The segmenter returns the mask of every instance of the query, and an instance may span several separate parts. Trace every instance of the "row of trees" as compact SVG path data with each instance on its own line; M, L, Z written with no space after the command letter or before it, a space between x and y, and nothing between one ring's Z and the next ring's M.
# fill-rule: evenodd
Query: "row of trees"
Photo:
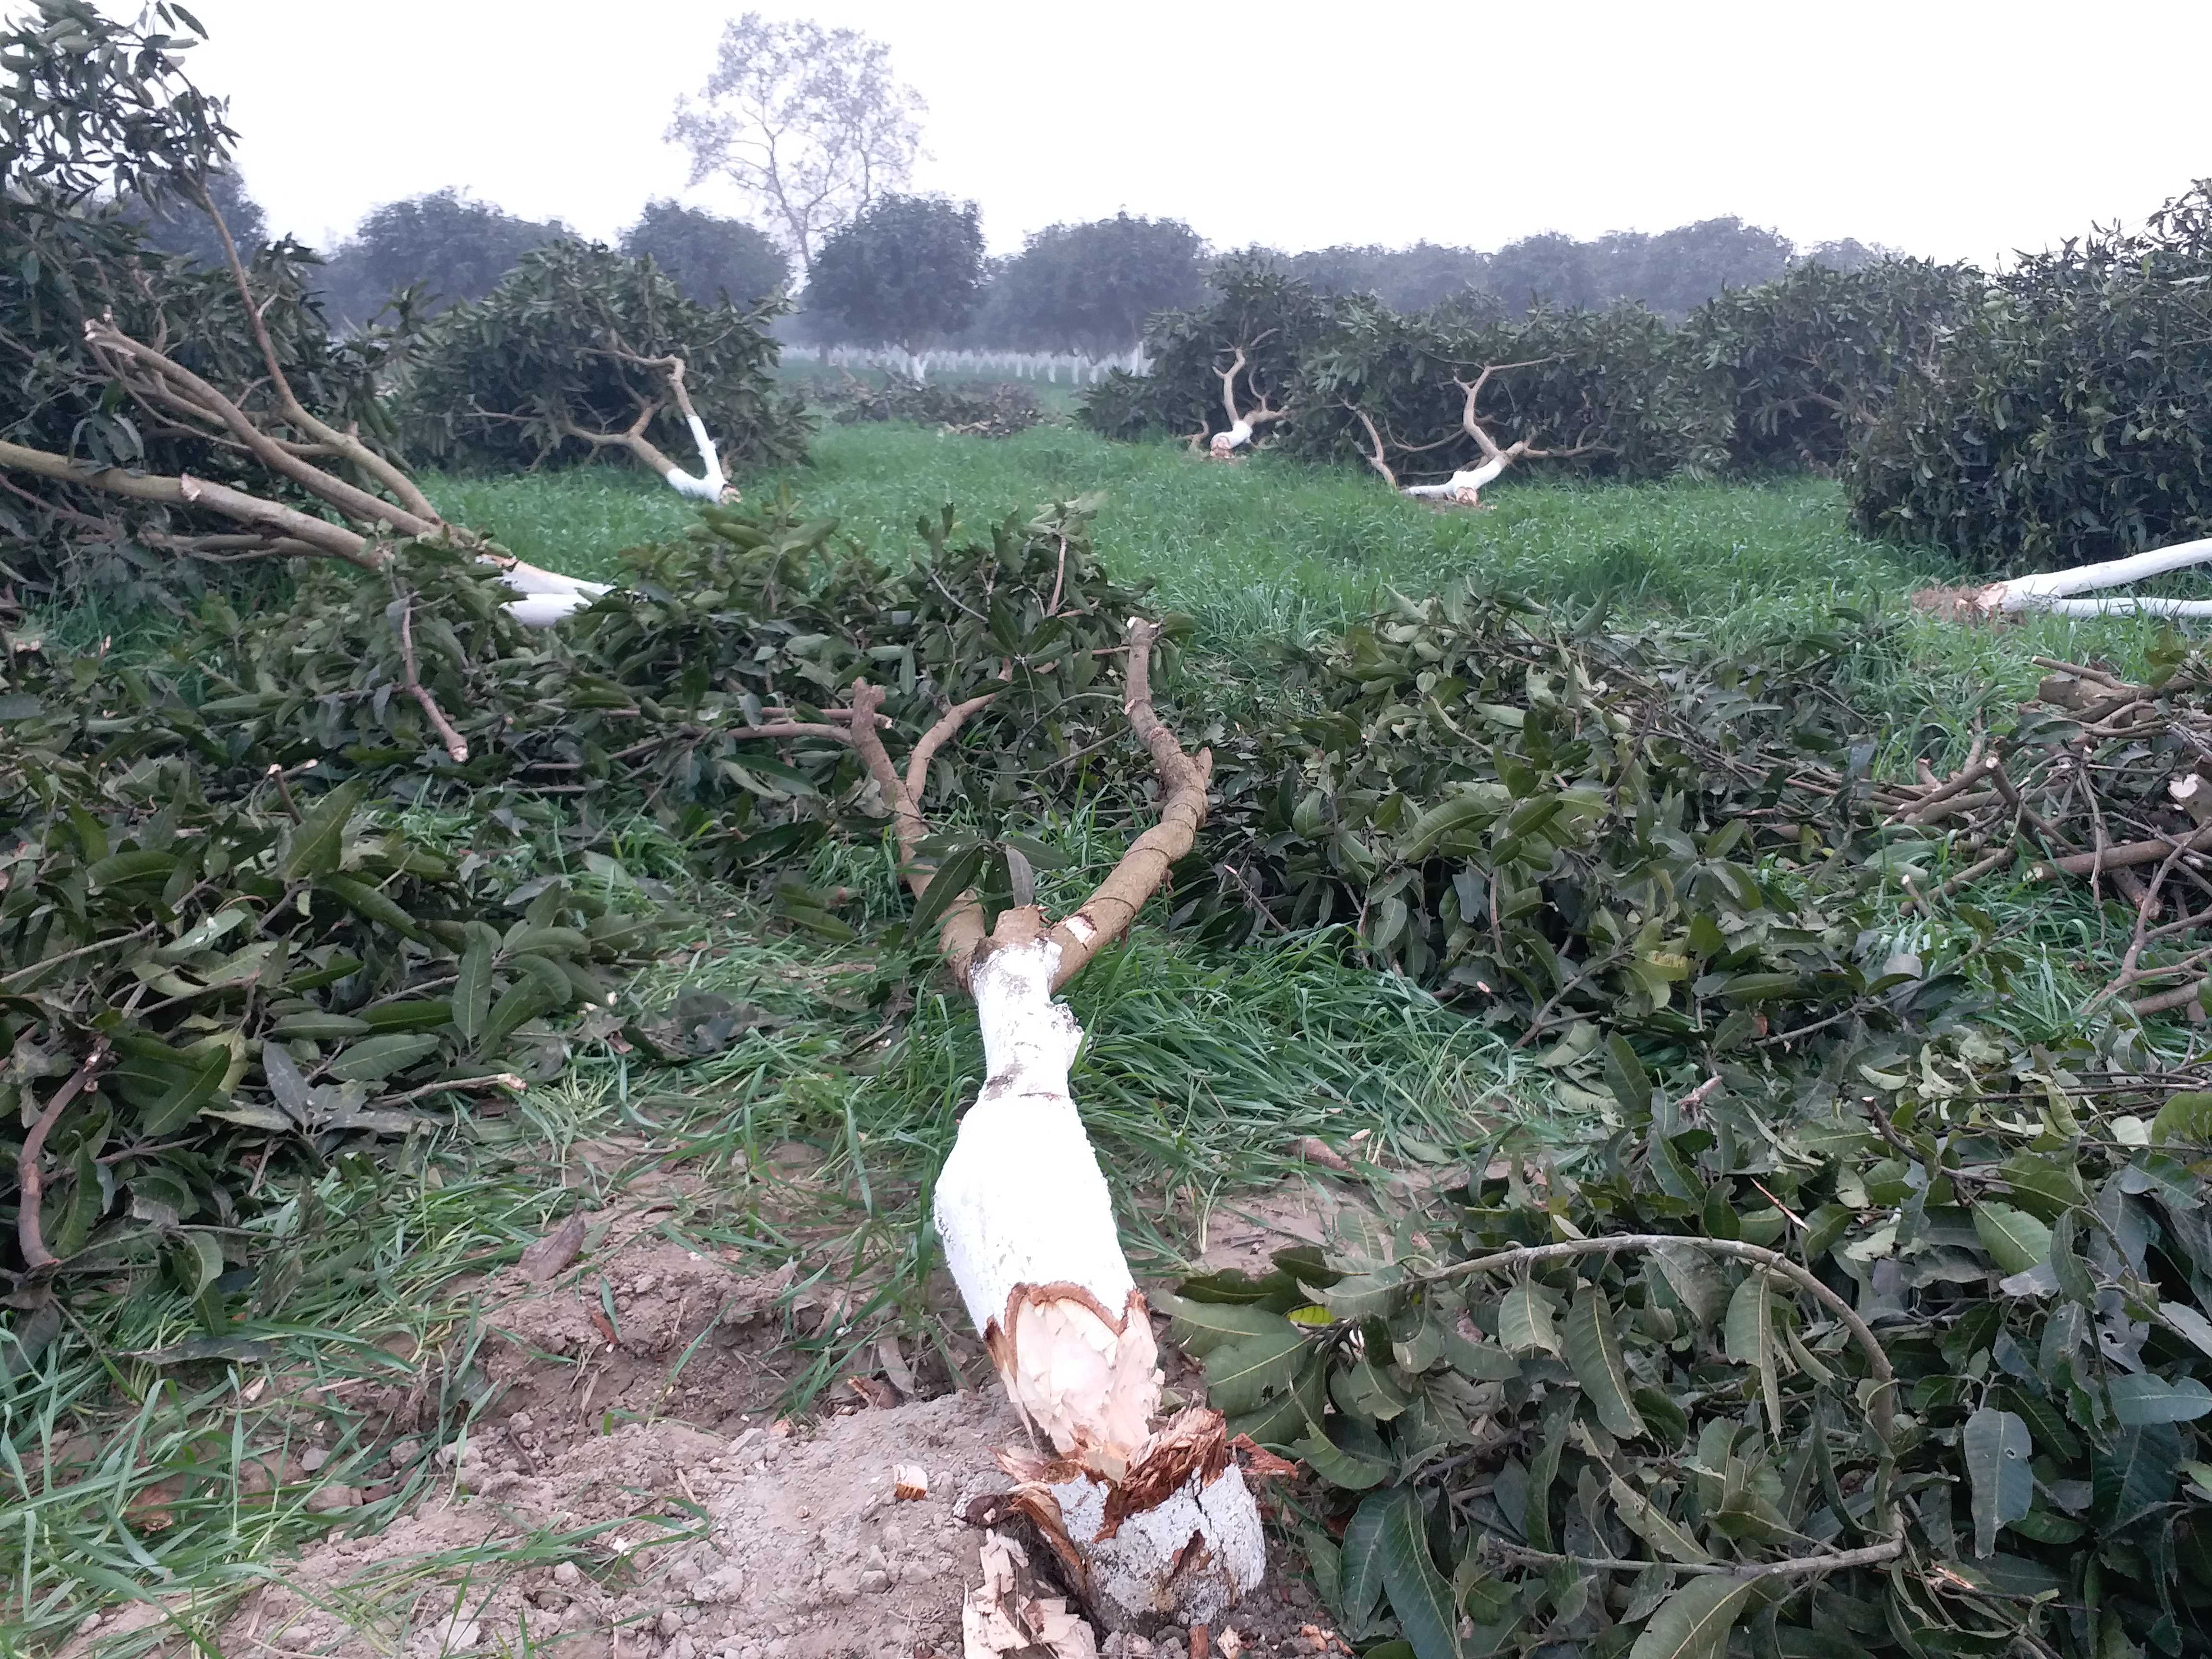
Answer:
M1147 332L1153 373L1109 377L1085 405L1089 423L1112 435L1172 433L1231 453L1256 439L1307 459L1365 461L1396 485L1436 473L1444 484L1412 483L1411 493L1463 498L1519 459L1547 459L1584 473L1631 477L1804 468L1841 474L1863 530L1941 544L1978 571L2069 565L2212 533L2212 454L2202 421L2212 381L2212 184L2203 180L2132 231L2100 230L1998 273L1891 256L1842 268L1806 260L1753 287L1723 289L1674 323L1641 302L1510 311L1468 295L1407 313L1371 295L1330 292L1290 262L1248 254L1223 263L1211 305L1157 317Z
M1759 287L1710 299L1679 325L1633 301L1596 309L1540 306L1518 315L1465 296L1414 313L1396 312L1372 295L1325 293L1279 261L1250 253L1223 262L1212 306L1157 318L1148 335L1153 373L1109 376L1086 403L1085 419L1112 436L1167 432L1234 451L1249 440L1248 408L1266 410L1270 443L1306 459L1364 460L1396 484L1431 473L1455 478L1493 461L1494 432L1522 448L1498 467L1546 454L1589 474L1631 477L1838 465L1908 368L1972 303L1979 277L1967 268L1890 258L1844 272L1808 262Z

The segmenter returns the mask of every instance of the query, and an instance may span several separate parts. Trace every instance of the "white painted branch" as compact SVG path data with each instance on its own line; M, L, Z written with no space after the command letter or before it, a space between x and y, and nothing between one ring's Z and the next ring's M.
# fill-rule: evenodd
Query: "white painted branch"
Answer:
M687 415L689 426L703 464L702 475L695 476L672 465L664 476L667 483L680 494L688 497L710 501L719 501L728 483L720 463L718 453L702 418L694 411Z
M1509 463L1502 453L1486 461L1474 469L1455 471L1447 482L1437 484L1405 486L1400 493L1413 498L1449 500L1466 505L1477 505L1479 490L1500 477Z
M1954 607L1966 614L1980 616L2039 611L2075 617L2141 615L2188 618L2212 617L2212 601L2124 596L2086 599L2068 597L2118 586L2178 570L2212 563L2212 538L2205 538L2119 559L2060 571L2038 573L1943 595L1946 611Z
M1116 1474L1148 1436L1161 1385L1153 1334L1118 1240L1109 1193L1069 1092L1067 1073L1083 1038L1071 1012L1049 994L1060 947L1046 937L991 951L979 958L969 976L985 1046L988 1079L965 1117L936 1188L933 1212L950 1267L976 1329L984 1335L1015 1405L1063 1452Z
M1249 421L1239 417L1227 431L1214 434L1209 442L1212 453L1217 457L1224 457L1249 443L1254 434L1254 428Z
M2000 607L2011 611L2035 611L2071 617L2144 615L2182 618L2212 618L2212 600L2191 600L2153 597L2117 596L2096 599L2034 599L2026 602Z
M1982 589L1983 594L2002 594L1995 608L2009 611L2041 607L2033 601L2115 587L2172 571L2212 562L2212 538L2105 562L2054 572L2039 573L2006 580Z
M501 583L526 597L505 606L511 617L526 627L550 627L611 590L610 585L583 580L516 561L504 561L486 556L481 562L500 566Z

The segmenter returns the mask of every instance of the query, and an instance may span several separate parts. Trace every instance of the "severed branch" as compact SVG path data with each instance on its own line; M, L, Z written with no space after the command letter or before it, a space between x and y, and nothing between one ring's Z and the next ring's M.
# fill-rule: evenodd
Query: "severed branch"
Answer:
M148 503L183 507L197 507L303 544L322 556L338 557L372 571L381 571L390 561L389 548L349 528L225 485L182 474L172 476L133 471L119 467L87 467L66 456L0 441L0 466Z
M1925 590L1913 596L1916 607L1955 620L1986 620L2000 615L2039 611L2072 617L2138 615L2184 618L2212 617L2212 601L2136 596L2082 599L2070 596L2100 591L2212 562L2212 538L2203 538L2112 561L2053 572L2039 573L1972 588Z
M708 501L735 501L739 496L723 471L717 450L688 392L685 361L676 355L647 358L622 348L618 342L599 354L659 372L666 379L672 396L689 427L702 463L702 473L695 476L683 470L642 435L661 405L656 401L641 399L641 412L631 427L620 434L592 434L562 416L558 424L564 434L595 444L615 443L625 447L682 495Z
M442 520L414 514L316 467L261 429L233 400L166 355L120 332L109 320L87 321L84 337L96 354L116 368L119 380L138 379L167 396L173 393L219 422L262 464L331 506L353 523L369 526L385 523L407 535L428 536L442 528Z
M40 1166L45 1142L68 1105L89 1087L110 1054L106 1037L99 1038L77 1069L59 1088L27 1133L16 1157L20 1192L18 1206L18 1243L27 1272L35 1273L57 1263L58 1260L46 1246L42 1232L43 1177Z
M417 661L411 633L412 594L403 598L398 633L404 672L402 688L414 699L440 738L450 758L457 764L465 764L471 756L467 743L454 728L417 677Z
M203 178L193 180L198 203L217 232L230 270L261 351L283 418L334 453L344 457L392 494L405 512L433 525L441 521L440 514L404 471L362 442L354 434L330 426L301 404L284 373L264 322L264 307L254 301L249 279L228 225L215 205Z
M1149 681L1150 657L1160 629L1156 623L1133 618L1128 623L1129 652L1126 672L1125 716L1152 755L1162 792L1159 821L1139 836L1089 898L1048 933L1060 951L1051 988L1060 989L1108 944L1125 932L1148 898L1164 885L1170 868L1189 853L1207 811L1206 791L1212 764L1210 750L1200 750L1195 760L1185 754L1175 736L1156 715Z

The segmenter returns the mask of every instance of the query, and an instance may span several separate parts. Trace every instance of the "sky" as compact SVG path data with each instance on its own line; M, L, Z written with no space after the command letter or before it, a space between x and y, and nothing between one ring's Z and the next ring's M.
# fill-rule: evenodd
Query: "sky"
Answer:
M915 187L978 201L994 252L1013 252L1036 228L1126 211L1184 219L1218 248L1434 241L1487 248L1547 229L1583 237L1735 213L1807 244L1844 237L1985 264L2116 220L2131 222L2212 169L2212 107L2191 84L2212 52L2212 6L2203 0L2117 0L2093 8L2030 0L1678 0L1672 4L1192 3L1188 0L1042 4L1035 0L767 0L761 9L875 34L928 105ZM326 247L376 204L454 185L516 213L611 240L656 195L727 213L741 204L712 183L689 189L687 156L662 137L676 100L703 85L723 22L743 7L719 0L191 0L212 38L190 58L195 80L231 100L242 174L278 229Z

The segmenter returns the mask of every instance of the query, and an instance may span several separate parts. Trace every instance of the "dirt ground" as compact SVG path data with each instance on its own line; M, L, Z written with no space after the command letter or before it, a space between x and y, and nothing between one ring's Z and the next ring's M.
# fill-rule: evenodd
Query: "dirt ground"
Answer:
M588 1215L540 1251L477 1287L483 1329L475 1361L496 1394L466 1438L434 1448L409 1432L421 1406L401 1393L362 1403L387 1425L391 1478L429 1460L439 1492L378 1535L328 1537L239 1607L217 1638L225 1659L434 1659L439 1655L555 1653L603 1659L950 1659L960 1651L961 1597L978 1580L981 1533L964 1518L972 1499L1011 1485L994 1459L999 1447L1029 1445L975 1345L965 1389L907 1399L884 1369L828 1396L842 1413L798 1424L774 1417L791 1356L780 1342L792 1274L742 1275L732 1263L660 1238L637 1213ZM1326 1619L1292 1564L1239 1610L1226 1650L1267 1655L1323 1651ZM1294 1231L1285 1204L1236 1227L1236 1257ZM1171 1631L1156 1641L1109 1638L1113 1659L1184 1659L1186 1634ZM926 1471L927 1496L897 1499L892 1477L901 1464ZM313 1501L340 1512L377 1490L331 1486ZM922 1395L946 1385L907 1373L901 1380ZM1171 1384L1197 1381L1171 1361Z

